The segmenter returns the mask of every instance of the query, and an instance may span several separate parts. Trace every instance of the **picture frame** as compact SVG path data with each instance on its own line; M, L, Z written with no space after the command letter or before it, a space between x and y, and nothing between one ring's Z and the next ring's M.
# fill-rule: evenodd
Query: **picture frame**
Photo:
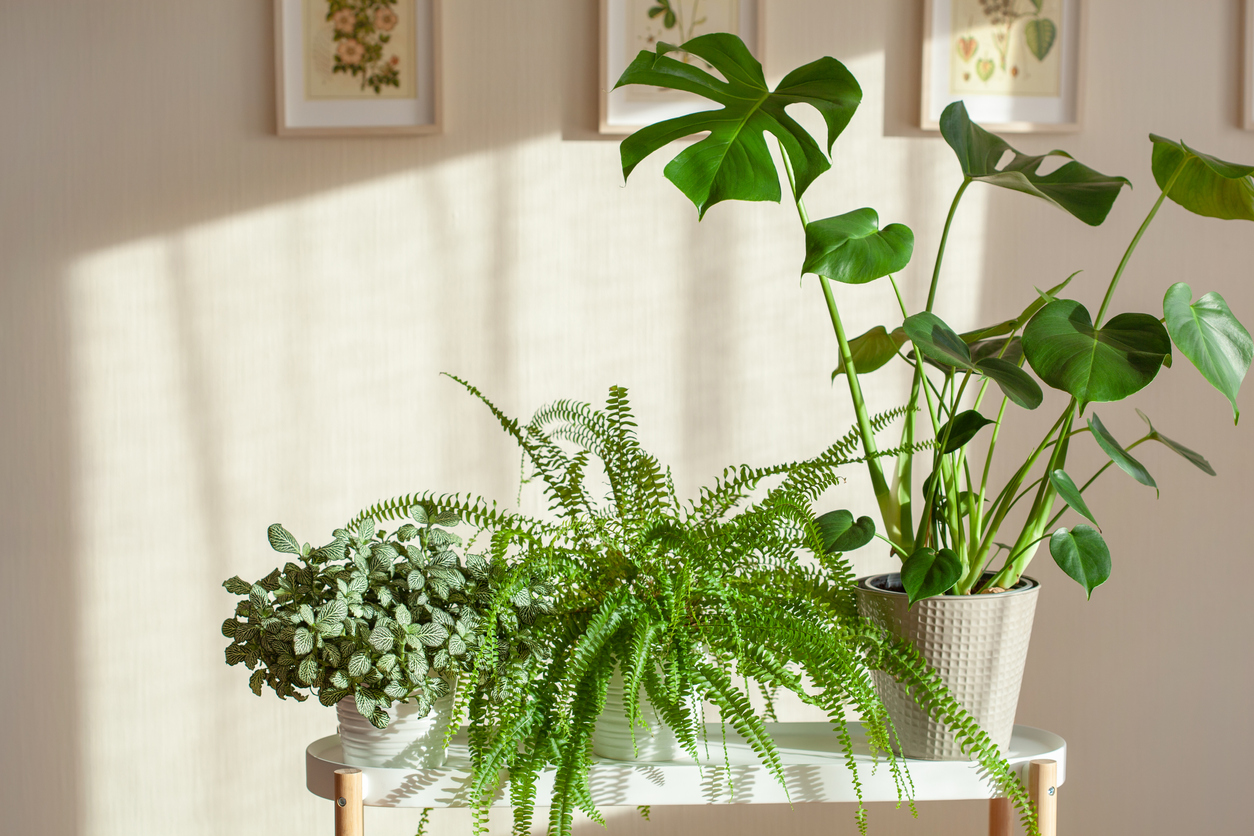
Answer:
M601 0L600 21L600 60L599 133L609 135L625 135L662 120L710 109L712 103L694 94L675 91L652 91L634 85L616 90L611 88L641 49L652 49L658 40L678 44L702 34L719 31L730 31L739 36L759 61L763 61L763 23L765 0L700 0L702 20L684 21L684 14L693 8L692 0Z
M1071 132L1080 130L1083 109L1086 8L1085 0L1016 0L1009 15L995 17L976 0L925 0L920 126L926 130L938 130L941 112L953 101L963 100L972 120L995 132Z
M441 83L441 0L273 0L275 28L276 133L285 137L416 135L439 133L443 127Z
M1244 15L1244 68L1241 87L1243 104L1242 111L1243 126L1245 130L1254 130L1254 0L1245 0Z

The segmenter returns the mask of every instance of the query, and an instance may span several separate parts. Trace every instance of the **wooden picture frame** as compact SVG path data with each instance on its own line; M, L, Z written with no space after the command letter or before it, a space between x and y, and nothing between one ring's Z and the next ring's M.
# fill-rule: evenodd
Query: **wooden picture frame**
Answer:
M353 136L433 134L442 131L440 36L441 0L273 0L275 20L276 126L279 136Z
M1246 0L1244 10L1244 71L1242 76L1243 126L1246 130L1254 130L1254 0Z
M764 0L704 0L701 12L705 20L694 27L681 18L692 6L691 0L670 0L665 4L655 0L601 0L600 21L600 59L599 132L608 135L624 135L659 121L717 107L698 95L676 91L653 91L634 85L614 90L613 85L641 49L652 49L658 40L678 44L698 35L718 31L732 31L743 39L758 60L762 61ZM673 18L664 10L667 5L676 13Z
M972 120L995 132L1064 132L1080 130L1084 87L1083 58L1086 27L1086 3L1082 0L1021 0L1014 5L1015 17L996 20L984 12L978 0L925 0L921 111L920 126L927 130L938 130L942 110L954 101L963 100Z

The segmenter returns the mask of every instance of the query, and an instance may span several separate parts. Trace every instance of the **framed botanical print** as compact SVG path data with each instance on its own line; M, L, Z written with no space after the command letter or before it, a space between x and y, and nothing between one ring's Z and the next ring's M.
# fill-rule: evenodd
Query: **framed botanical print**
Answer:
M925 0L921 127L937 130L941 113L948 104L962 99L973 121L998 132L1078 131L1082 112L1084 11L1084 0Z
M765 0L601 0L600 89L599 130L605 134L628 134L648 124L708 109L712 106L708 100L683 91L652 89L633 85L616 90L612 89L617 80L641 50L655 50L659 41L677 45L700 35L716 32L733 33L743 40L758 60L762 61L762 10Z
M286 136L413 134L434 133L441 129L439 30L440 0L274 0L276 39L276 79L277 133Z

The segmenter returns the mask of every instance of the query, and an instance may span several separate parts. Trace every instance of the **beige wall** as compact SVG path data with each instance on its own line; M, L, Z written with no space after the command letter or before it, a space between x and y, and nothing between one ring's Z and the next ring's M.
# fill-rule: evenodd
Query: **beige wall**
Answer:
M801 243L791 210L773 205L719 205L702 224L650 159L623 188L614 143L595 138L595 0L445 0L445 134L419 139L279 139L274 137L269 0L48 2L6 4L0 47L0 258L3 561L0 831L21 835L329 833L330 808L303 789L302 747L333 728L328 710L249 695L241 670L223 666L217 626L232 604L217 583L234 572L256 578L276 563L263 532L275 520L316 541L371 500L415 490L469 491L512 500L519 460L485 412L439 371L465 375L517 415L558 397L598 400L613 382L632 388L644 438L690 491L726 464L795 458L817 450L851 422L841 392L826 383L835 350L814 283L797 281ZM1091 498L1115 555L1115 576L1088 601L1043 555L1031 571L1045 582L1018 719L1065 735L1072 755L1060 813L1063 834L1239 832L1246 828L1244 754L1254 742L1247 591L1254 577L1245 534L1252 485L1250 428L1233 429L1221 398L1182 361L1150 392L1099 412L1120 437L1138 432L1133 406L1208 455L1221 474L1211 481L1159 448L1143 456L1162 484L1162 498L1116 474ZM1254 134L1237 131L1240 5L1236 0L1105 0L1090 3L1086 126L1078 135L1014 140L1031 152L1062 145L1091 166L1134 179L1106 226L1096 232L1020 196L974 190L957 220L941 314L959 328L1016 313L1033 290L1085 267L1080 297L1092 303L1154 196L1146 134L1155 130L1226 158L1254 162ZM862 81L867 99L810 200L816 218L866 205L915 228L922 265L933 250L958 171L944 144L909 127L916 106L920 3L771 0L766 19L769 77L827 53L844 60ZM1172 280L1219 291L1254 324L1254 225L1200 220L1167 206L1124 281L1117 304L1153 312ZM855 833L851 809L658 810L647 826L625 810L610 822L615 833L751 833L770 827ZM885 804L872 810L872 833L980 833L983 804L923 804L919 822ZM841 291L852 332L896 319L886 286ZM411 833L414 814L370 811L372 834ZM875 376L872 396L886 408L903 398L901 375ZM435 833L465 832L466 817L446 810L433 816ZM857 472L838 502L872 511ZM927 278L918 266L902 276L916 309Z

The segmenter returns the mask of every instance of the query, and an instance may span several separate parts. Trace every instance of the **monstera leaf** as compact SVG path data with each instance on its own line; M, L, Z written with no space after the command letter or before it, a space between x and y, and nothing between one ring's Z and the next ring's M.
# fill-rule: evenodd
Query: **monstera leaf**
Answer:
M815 273L835 281L851 284L861 284L903 270L912 256L914 240L913 231L901 224L891 224L880 230L876 210L864 208L841 215L809 223L805 228L806 258L802 268L802 273Z
M918 549L903 562L900 574L902 583L908 595L908 607L920 600L947 592L962 576L963 566L956 553L946 547L938 550L927 547Z
M1108 579L1111 572L1111 556L1105 541L1095 529L1086 525L1078 525L1072 529L1060 528L1050 537L1050 551L1058 566L1070 577L1085 588L1086 596L1090 598L1092 590Z
M849 344L853 362L858 374L866 374L881 368L894 357L907 340L904 330L900 327L889 333L884 326L876 326L863 334L849 340ZM833 380L839 375L847 371L842 357L831 376Z
M1216 218L1254 220L1254 167L1230 163L1191 149L1182 142L1177 143L1152 133L1149 138L1153 143L1152 170L1159 189L1165 189L1174 174L1179 170L1168 194L1169 198L1195 214Z
M1074 160L1063 151L1055 150L1039 156L1025 156L1000 138L971 122L963 103L956 102L945 108L940 121L941 133L958 158L964 174L969 179L1017 191L1044 199L1089 225L1096 226L1104 221L1122 187L1130 184L1126 178L1106 176ZM1060 156L1072 160L1046 175L1036 173L1049 156ZM1000 169L995 167L1007 151L1014 153L1014 159Z
M975 360L967 343L937 316L929 312L921 312L906 319L902 329L923 355L942 365L967 369L983 375L996 382L1008 398L1027 409L1034 409L1042 403L1043 395L1039 386L1025 371L1015 364L996 357Z
M1234 413L1234 424L1240 419L1236 399L1239 388L1254 356L1254 341L1249 333L1234 316L1221 295L1215 292L1207 293L1195 302L1192 301L1192 290L1188 284L1180 282L1169 287L1164 299L1165 324L1173 342L1212 385L1229 399Z
M1024 353L1033 369L1044 382L1075 397L1082 411L1088 403L1122 400L1152 382L1172 348L1168 333L1156 318L1147 314L1127 313L1116 316L1099 329L1094 327L1087 309L1074 300L1057 300L1044 306L1026 326L1023 336Z
M779 177L764 137L768 132L779 141L793 173L797 197L830 165L818 143L784 111L789 104L809 104L819 111L828 127L828 152L862 100L861 88L843 64L827 56L788 73L773 92L767 87L761 65L737 36L717 32L690 40L681 49L708 62L728 80L723 81L698 68L666 55L678 48L660 43L656 52L642 51L623 73L615 87L633 84L687 91L712 100L724 108L687 115L645 127L623 140L620 151L625 178L646 157L671 141L707 131L709 135L684 150L665 167L665 175L696 205L701 216L713 205L727 199L780 201Z

